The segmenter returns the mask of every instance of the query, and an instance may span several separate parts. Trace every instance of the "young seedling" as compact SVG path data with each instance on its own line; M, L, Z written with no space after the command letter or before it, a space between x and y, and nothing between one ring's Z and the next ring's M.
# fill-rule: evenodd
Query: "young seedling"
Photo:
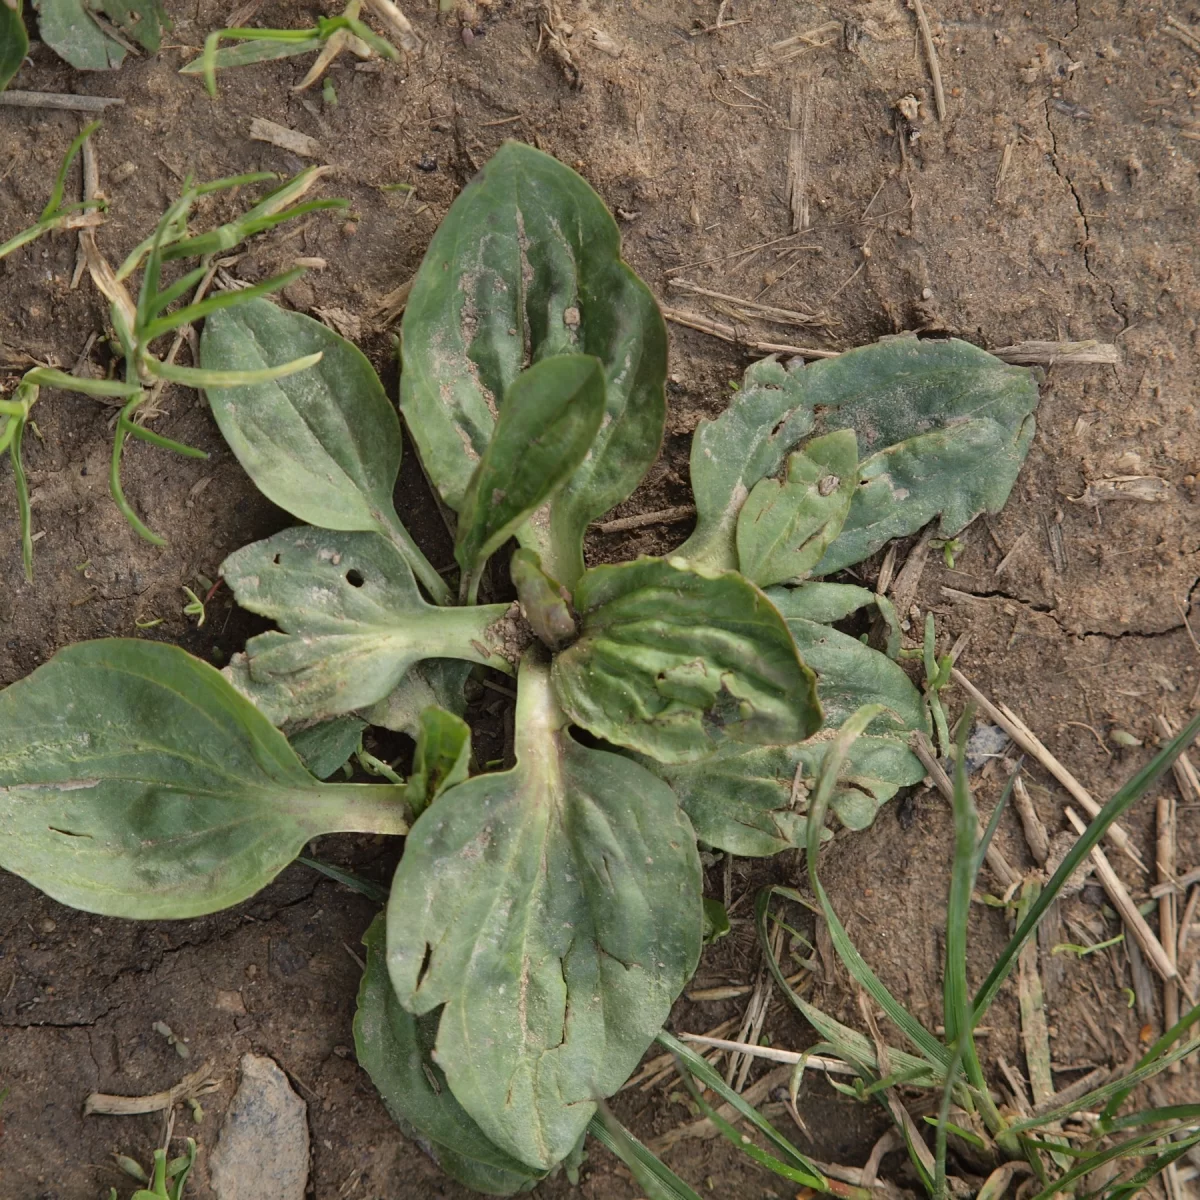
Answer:
M154 386L167 382L193 387L236 387L276 380L306 369L320 361L320 351L271 366L218 371L178 366L150 349L155 340L215 312L241 306L287 285L304 272L300 266L245 289L205 295L214 273L213 259L251 237L304 214L345 205L339 200L302 200L323 172L312 167L271 192L239 218L207 233L191 234L187 221L198 199L212 193L276 179L268 173L257 173L201 184L186 180L180 198L164 213L153 233L131 252L115 272L89 237L83 243L93 280L110 303L110 314L124 366L124 379L91 379L48 368L35 368L25 374L12 398L0 402L0 450L7 446L16 473L18 506L27 578L32 579L31 515L20 456L22 434L42 386L123 401L118 415L110 466L109 487L114 500L134 531L156 546L165 542L144 523L126 499L121 480L121 462L129 437L190 457L206 458L208 453L154 433L136 419ZM46 211L33 236L68 220L60 203L66 169L93 124L80 134L64 162ZM166 287L162 282L166 264L196 258L199 263ZM139 269L143 273L136 300L125 283ZM173 308L194 289L193 301ZM14 243L31 240L28 229Z
M697 528L674 555L585 568L582 543L589 524L631 495L657 456L665 428L666 331L652 294L621 259L618 226L585 181L546 154L509 142L458 197L431 243L409 297L402 333L400 407L426 473L454 520L456 569L435 570L393 507L402 446L398 416L367 359L326 327L257 296L189 310L205 320L197 372L221 432L261 492L305 524L240 549L220 569L238 602L279 627L252 639L223 675L169 646L118 639L72 647L0 696L0 821L16 835L0 842L0 862L68 904L132 917L194 916L241 900L273 877L315 834L346 829L408 834L384 914L369 933L355 1044L389 1108L456 1179L507 1195L576 1160L589 1127L633 1153L596 1112L631 1074L694 970L707 929L697 842L743 855L807 846L813 860L829 806L850 829L868 826L883 802L925 774L906 739L935 728L930 704L897 663L898 625L890 603L866 589L821 579L938 519L945 538L1004 503L1032 438L1036 378L962 342L893 338L799 369L768 360L751 366L725 413L697 429L691 457ZM516 693L512 765L471 775L463 687L472 663L511 675ZM417 742L409 780L361 749L367 724L404 731ZM126 314L128 378L164 376L141 339L158 315ZM885 653L833 627L869 605L889 629ZM157 255L212 252L177 232L176 215L143 251L149 277ZM798 1152L776 1145L791 1180L823 1191L840 1190ZM495 601L497 555L515 539L508 574L519 601ZM387 783L325 784L353 758ZM927 1048L945 1077L952 1054L931 1038ZM303 761L275 727L292 731ZM112 753L132 738L139 755Z
M202 75L210 97L217 94L216 71L318 51L318 59L294 91L305 90L318 80L344 49L361 58L369 58L376 54L393 61L401 56L391 42L373 32L359 17L364 0L350 0L343 12L335 17L319 16L314 27L291 30L265 28L228 28L212 32L206 38L202 55L182 68L180 74ZM404 49L416 49L408 22L401 15L399 24L393 19L393 28ZM234 46L220 48L221 40L237 42ZM393 16L385 10L384 17Z
M67 174L87 139L99 128L100 121L88 123L71 142L60 166L48 202L36 223L20 232L0 246L0 260L47 233L57 230L87 228L97 225L102 219L98 213L81 211L85 209L105 209L105 202L100 198L78 202L64 203L64 197ZM0 0L0 91L4 84L2 64L4 49L3 13L12 9L6 9L6 0Z

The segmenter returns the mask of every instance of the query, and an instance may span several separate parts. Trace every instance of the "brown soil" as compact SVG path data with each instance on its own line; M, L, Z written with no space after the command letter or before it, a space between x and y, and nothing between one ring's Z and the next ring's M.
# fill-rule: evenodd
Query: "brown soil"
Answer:
M340 307L364 319L362 343L393 386L387 334L370 316L381 296L411 276L449 201L505 136L532 140L584 173L622 219L629 259L665 302L728 319L668 290L671 277L837 318L827 332L764 325L754 337L842 349L901 329L956 334L992 349L1025 339L1096 338L1120 347L1119 367L1053 366L1045 382L1036 441L1007 508L970 529L953 571L932 556L917 599L947 640L972 634L961 666L985 691L1014 705L1088 788L1103 796L1149 757L1156 712L1181 721L1197 703L1200 658L1182 617L1200 585L1197 253L1200 55L1164 33L1165 4L943 1L934 21L948 110L938 122L912 15L898 0L850 0L834 5L735 0L716 32L717 0L562 3L578 80L539 38L540 4L465 2L462 19L437 19L428 0L405 4L429 47L422 58L365 72L336 63L337 108L289 91L309 64L300 60L225 73L217 102L175 69L227 15L227 5L200 0L174 10L173 47L108 75L79 76L40 46L16 83L23 88L123 96L95 140L111 210L98 242L116 260L143 236L189 171L205 179L259 168L293 173L302 163L246 136L255 115L316 136L337 173L328 190L351 200L353 221L319 217L254 244L234 273L256 280L301 254L328 260L285 294L295 308ZM210 1148L246 1049L274 1055L310 1104L315 1198L465 1196L397 1133L352 1056L350 1027L359 970L350 957L373 913L368 902L296 865L249 904L204 920L135 924L66 911L12 876L0 876L0 1091L0 1194L9 1200L90 1200L122 1182L111 1151L147 1158L162 1134L157 1118L80 1117L89 1091L148 1092L171 1085L188 1067L151 1027L165 1020L223 1080L199 1126L182 1116L175 1130ZM21 677L73 639L136 633L134 620L165 619L152 633L223 662L252 628L219 594L199 632L182 615L183 593L234 549L287 523L247 482L194 391L169 389L156 429L213 453L202 463L136 445L125 458L129 498L171 542L163 551L137 540L106 496L110 410L80 396L46 395L27 451L38 531L35 586L22 582L10 474L0 469L0 686ZM923 792L829 849L823 874L858 946L899 998L931 1026L940 1020L940 956L951 833L943 802ZM70 367L107 315L90 282L70 290L75 241L48 238L0 264L0 364L28 355ZM1126 1009L1127 958L1118 951L1062 965L1049 1002L1060 1088L1084 1065L1122 1060L1162 1018ZM686 503L688 442L699 418L719 412L748 359L736 348L672 326L671 408L663 457L620 516ZM0 241L36 219L78 117L0 107ZM800 1145L823 1159L860 1164L884 1125L879 1113L814 1084L803 1094ZM669 1161L715 1197L791 1196L795 1191L712 1140L681 1143ZM748 256L733 252L787 235L788 112L795 84L812 90L807 185L811 231ZM647 1139L691 1118L672 1086L619 1100L617 1110ZM1171 485L1165 503L1076 503L1090 479L1156 475ZM746 981L757 970L752 928L743 923L701 966L700 982ZM687 532L683 524L591 538L593 561L667 549ZM985 1064L1023 1063L1009 987L991 1017ZM401 507L435 554L445 555L412 454L404 472ZM368 839L330 839L324 851L384 880L395 852ZM615 1199L638 1194L607 1153L592 1149L582 1194ZM980 976L1006 933L1002 915L982 908L974 915L973 971ZM795 861L736 864L733 895L771 879L798 882ZM774 1045L805 1046L813 1036L777 1001L765 1027ZM682 1003L675 1028L710 1028L744 1003ZM816 993L823 1005L862 1027L847 980L836 972ZM773 42L837 21L794 59L755 61ZM1052 829L1062 828L1063 793L1034 768L1035 800ZM1180 808L1180 866L1200 863L1200 812ZM1153 862L1153 802L1145 801L1127 823ZM277 3L260 11L262 23L296 24L317 6ZM1000 840L1012 863L1031 862L1015 825L1005 818ZM1161 1085L1161 1097L1196 1097L1196 1068ZM1094 916L1098 897L1088 888L1065 914ZM1134 733L1146 746L1123 750L1108 739L1114 727ZM596 48L590 30L611 35L619 57ZM203 1158L191 1195L210 1200ZM893 106L909 94L921 104L911 121ZM997 784L985 778L978 795L988 810ZM379 185L414 183L411 199ZM1116 862L1136 892L1145 882Z

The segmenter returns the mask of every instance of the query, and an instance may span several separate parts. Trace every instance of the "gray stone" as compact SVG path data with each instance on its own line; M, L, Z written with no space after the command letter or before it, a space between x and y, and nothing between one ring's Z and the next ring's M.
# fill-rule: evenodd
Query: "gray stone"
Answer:
M309 1168L309 1135L305 1103L293 1090L281 1068L270 1058L247 1053L241 1060L241 1081L221 1127L220 1137L209 1163L211 1183L219 1200L304 1200Z

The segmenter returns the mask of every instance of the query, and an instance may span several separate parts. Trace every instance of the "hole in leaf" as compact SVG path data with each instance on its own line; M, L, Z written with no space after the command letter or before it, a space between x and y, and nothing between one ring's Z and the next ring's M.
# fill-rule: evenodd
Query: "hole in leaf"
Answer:
M92 835L59 828L51 826L49 826L50 831L67 837L78 838L92 839Z
M364 585L365 581L363 574L356 569L352 569L348 570L345 577L347 582L352 586L356 588L360 588Z
M432 953L432 944L426 941L422 963L418 973L416 984L416 990L420 989L427 975L431 963Z
M280 565L282 556L280 553L276 553L272 560L274 565Z

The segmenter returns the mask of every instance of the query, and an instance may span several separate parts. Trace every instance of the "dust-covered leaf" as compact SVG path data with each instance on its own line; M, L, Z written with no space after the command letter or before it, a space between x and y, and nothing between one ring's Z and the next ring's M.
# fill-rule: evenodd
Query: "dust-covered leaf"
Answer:
M797 582L808 576L841 530L857 484L857 444L853 430L841 430L812 440L788 457L786 481L764 478L755 485L737 517L736 538L739 571L762 588L785 582Z
M847 618L863 608L876 603L878 596L869 589L855 585L809 581L797 587L787 589L786 599L788 607L785 616L796 617L822 624L830 624Z
M449 1175L469 1187L486 1194L508 1196L523 1190L542 1175L491 1143L455 1097L433 1053L440 1015L436 1010L416 1018L399 1003L389 979L386 958L385 916L379 915L365 933L366 965L359 988L354 1034L357 1061L370 1076L391 1116L408 1136L417 1141Z
M930 733L928 714L923 700L900 664L856 638L832 628L793 614L793 596L804 589L771 588L766 594L783 616L805 662L818 674L818 692L829 728L837 729L859 708L868 704L882 704L885 710L869 726L869 732L903 731L903 736L914 729ZM797 603L802 612L807 606L802 594Z
M292 515L321 528L351 531L384 530L394 516L392 496L403 452L399 419L368 359L353 345L324 325L304 315L283 310L265 298L215 312L207 317L201 339L201 367L212 370L262 370L319 352L324 356L316 366L270 383L206 390L213 414L228 444L261 492Z
M472 663L457 659L429 658L411 666L395 688L382 700L361 710L360 715L370 724L405 733L416 739L420 728L420 715L427 707L436 706L461 717L466 710L465 683L474 667Z
M424 658L456 657L510 671L514 669L501 644L508 604L439 609L422 599L407 561L392 544L373 534L336 532L300 526L238 550L222 564L221 572L241 606L275 621L281 629L256 636L245 647L250 682L269 691L264 710L275 719L313 721L347 713L382 701L399 685L409 668Z
M675 766L648 765L671 784L703 841L739 855L765 856L791 846L804 846L807 797L836 730L863 704L882 704L884 709L871 724L871 734L859 737L851 746L846 770L830 802L845 827L860 829L871 824L880 806L901 788L920 782L926 771L906 743L912 730L930 733L929 714L920 694L898 663L849 635L794 613L820 613L837 620L876 600L872 592L846 585L808 584L792 589L774 588L766 593L785 618L803 659L817 673L817 692L826 717L824 728L806 741L785 747L755 749L727 746L706 761Z
M642 760L672 786L701 841L740 856L767 856L805 844L807 799L831 741L822 733L806 742L784 747L748 748L726 745L714 756L699 763L664 765ZM879 808L902 787L914 785L924 777L923 767L904 743L893 737L862 736L857 740L831 803L845 826L859 829L870 825Z
M126 56L126 50L120 43L106 35L90 15L88 3L84 0L33 0L39 15L38 28L41 39L69 64L79 70L106 70L120 67Z
M471 730L459 716L438 707L430 707L421 712L412 772L409 778L406 799L414 815L418 815L445 790L465 781L468 777L471 753Z
M453 1094L491 1142L533 1169L545 1170L570 1153L600 1100L621 1086L653 1039L698 960L701 936L701 874L693 833L668 787L630 759L575 742L556 703L547 668L527 655L519 675L515 769L473 777L430 806L415 823L395 877L388 912L388 956L391 979L402 1007L420 1016L442 1007L435 1054Z
M473 472L488 443L505 394L523 368L557 354L589 354L601 360L606 378L606 416L589 455L554 499L546 526L524 526L518 539L540 552L548 570L570 588L583 569L582 537L588 523L628 496L657 456L665 419L666 332L652 294L620 257L620 232L604 204L583 179L552 157L522 143L506 142L455 200L429 246L408 301L403 322L401 406L425 468L446 503L459 510Z
M671 763L708 756L724 739L757 744L784 744L805 739L821 725L813 673L803 663L783 619L763 593L736 572L707 570L678 559L643 558L630 563L597 567L583 575L574 595L582 626L579 640L555 658L553 672L560 701L573 720L600 737Z
M152 55L160 49L163 34L172 25L161 0L93 0L93 7L106 16L122 35L136 42Z
M778 473L790 451L813 429L815 417L797 384L798 372L786 370L774 357L751 364L724 414L713 420L700 421L693 436L690 461L690 478L697 510L696 529L675 555L716 568L737 569L738 563L735 534L739 512L756 483Z
M940 515L939 535L952 537L982 512L997 513L1007 499L1033 437L1038 390L1035 374L1028 368L1012 366L966 342L955 339L929 341L901 335L806 366L799 375L807 401L818 414L820 429L854 428L863 458L859 466L860 481L842 532L817 567L817 574L829 574L864 559L891 539L913 533Z
M587 456L605 413L605 380L601 362L594 357L578 354L558 354L538 362L521 373L508 388L491 437L472 476L461 504L455 551L457 561L467 576L474 579L488 558L568 480Z
M187 918L237 904L264 886L317 834L340 831L405 832L404 789L369 785L321 785L309 774L284 737L213 668L173 646L136 640L107 639L70 645L26 679L0 692L0 866L22 876L63 904L106 915L143 918Z
M2 92L20 68L28 52L29 44L22 14L23 0L13 0L13 8L4 0L0 0L0 90Z

